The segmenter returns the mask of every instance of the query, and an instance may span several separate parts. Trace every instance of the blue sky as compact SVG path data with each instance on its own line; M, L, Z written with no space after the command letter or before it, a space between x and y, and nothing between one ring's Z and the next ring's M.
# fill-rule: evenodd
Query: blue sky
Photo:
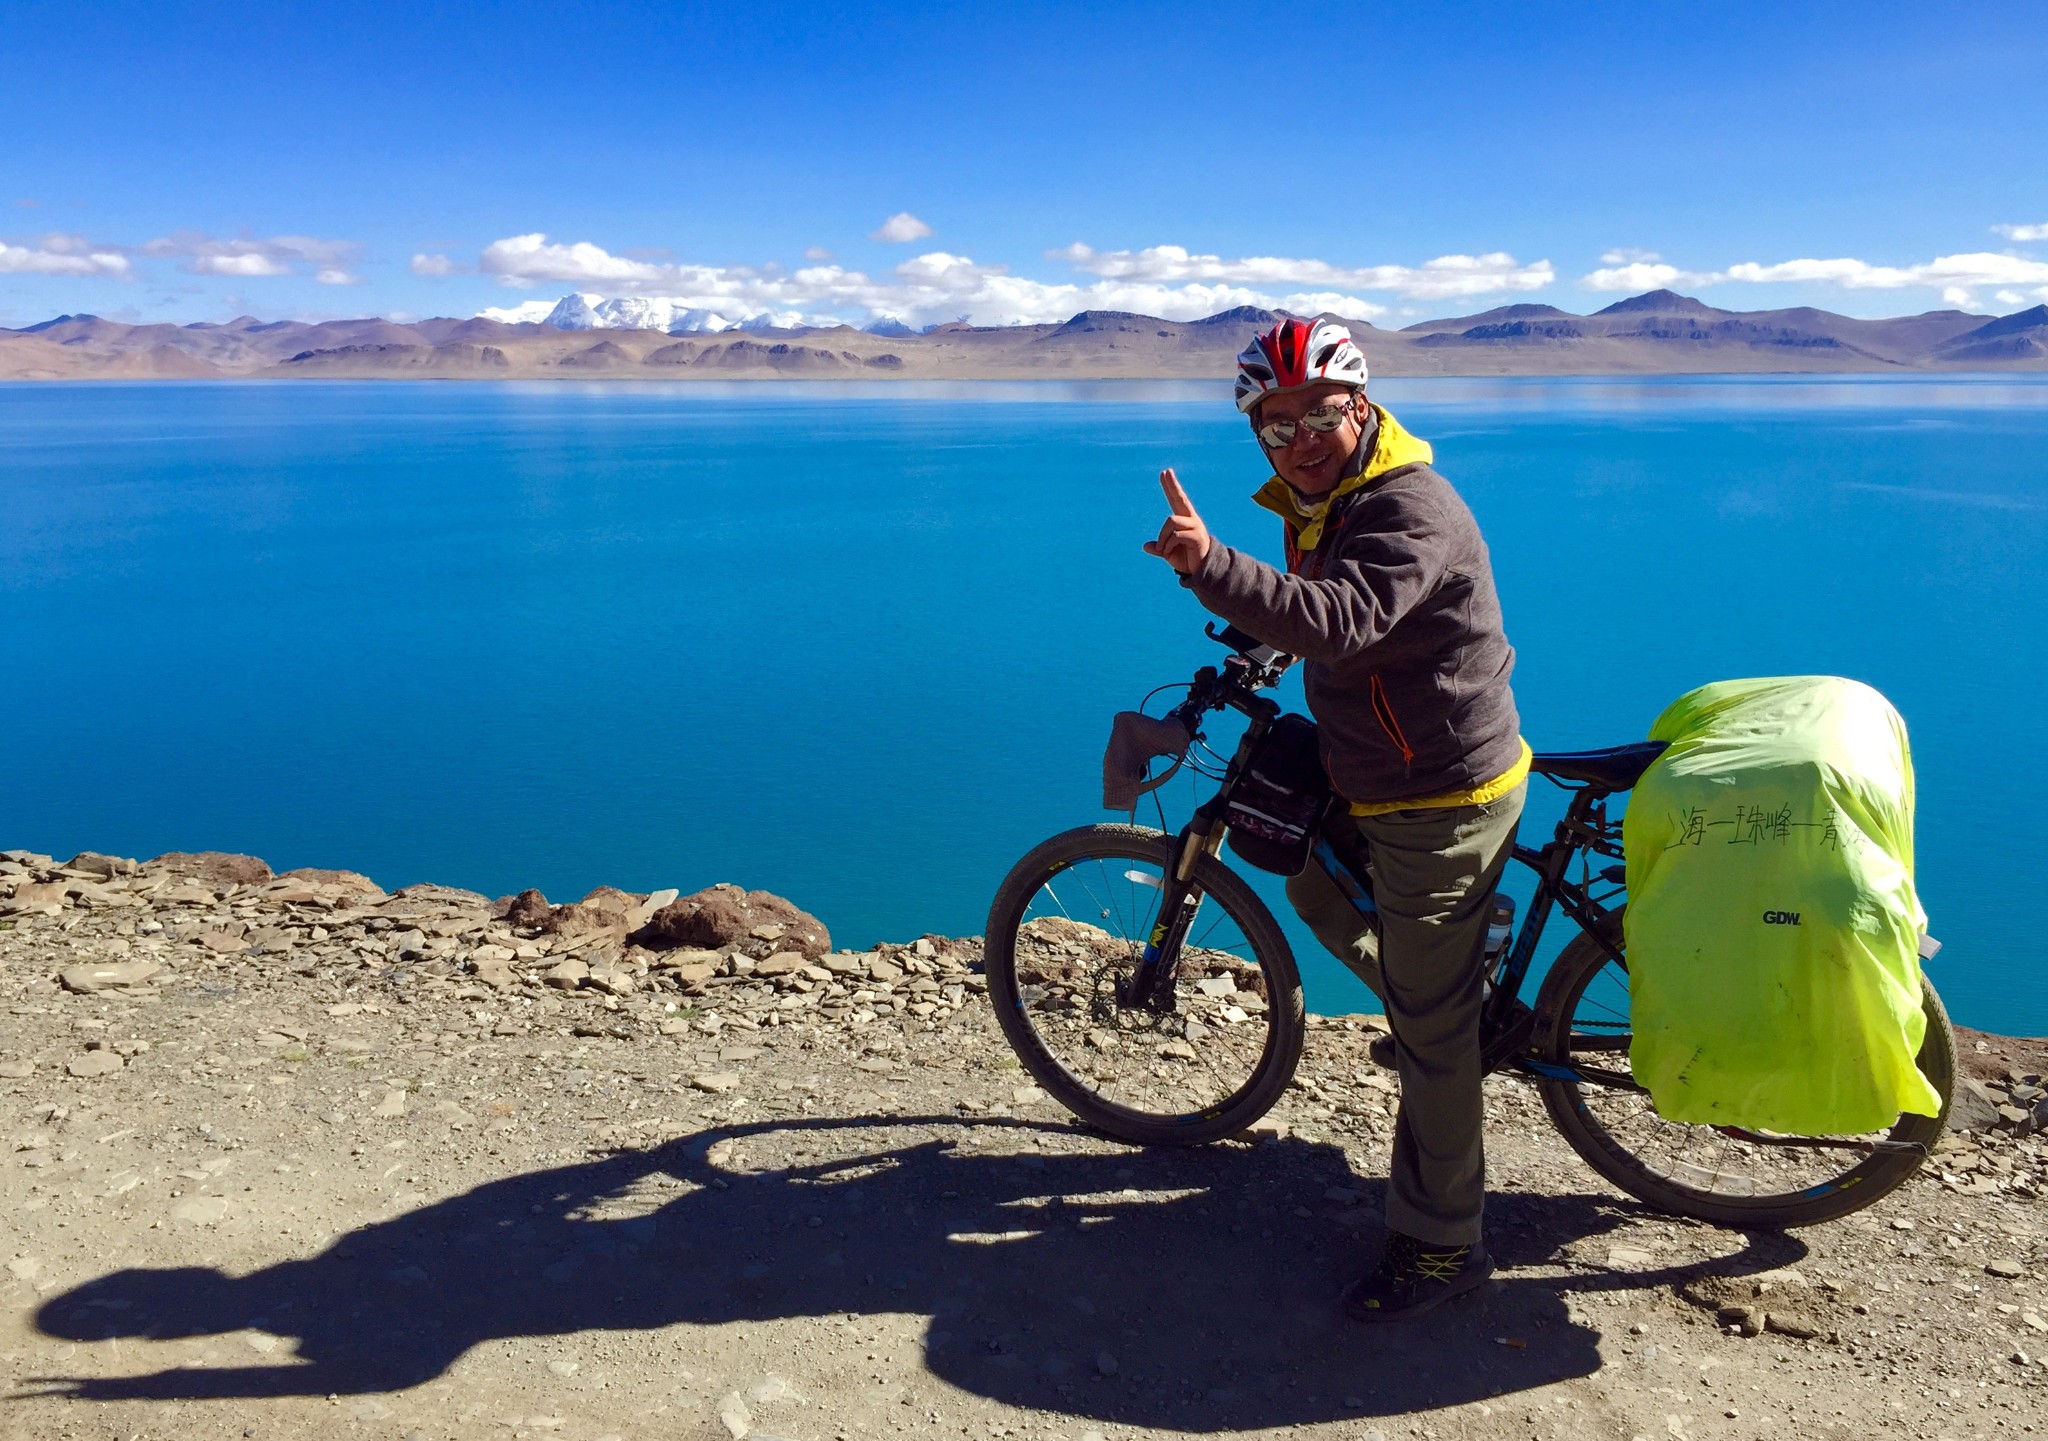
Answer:
M1734 309L1806 304L1873 316L1957 305L1999 313L2048 300L2048 14L2039 3L1359 4L1296 10L1201 4L787 6L667 4L33 4L0 1L0 325L84 310L125 319L463 314L582 292L664 299L726 313L1014 321L1105 305L1189 317L1249 299L1370 316L1387 325L1529 299L1584 311L1660 282Z

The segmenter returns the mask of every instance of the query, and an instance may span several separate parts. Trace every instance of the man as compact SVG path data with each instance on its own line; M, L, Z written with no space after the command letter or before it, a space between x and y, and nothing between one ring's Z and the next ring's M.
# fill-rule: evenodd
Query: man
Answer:
M1366 397L1366 359L1342 326L1288 318L1254 341L1238 359L1237 401L1276 473L1255 497L1284 522L1285 571L1213 540L1170 469L1160 476L1172 513L1147 551L1166 560L1209 611L1304 663L1305 690L1331 780L1365 844L1380 919L1377 936L1317 865L1288 883L1288 897L1320 940L1382 999L1391 1026L1401 1086L1387 1209L1389 1240L1379 1264L1344 1293L1347 1311L1363 1321L1407 1318L1482 1283L1493 1270L1481 1236L1484 1187L1479 1029L1484 943L1492 891L1511 850L1530 766L1509 684L1512 665L1486 547L1467 505L1431 466L1432 450Z

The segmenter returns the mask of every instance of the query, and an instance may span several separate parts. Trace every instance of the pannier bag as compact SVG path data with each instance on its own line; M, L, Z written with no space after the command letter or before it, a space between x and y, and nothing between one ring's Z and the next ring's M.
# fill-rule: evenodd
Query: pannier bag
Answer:
M1686 693L1657 718L1649 738L1670 743L1633 789L1623 824L1629 902L1625 916L1634 1074L1667 1120L1819 1135L1883 1131L1903 1112L1939 1115L1940 1097L1914 1064L1925 1029L1918 956L1926 922L1913 882L1914 782L1905 726L1894 708L1867 684L1828 676L1723 681Z
M1280 716L1259 741L1225 807L1229 847L1249 865L1282 875L1295 876L1305 868L1332 793L1322 762L1316 725L1305 716L1288 712Z

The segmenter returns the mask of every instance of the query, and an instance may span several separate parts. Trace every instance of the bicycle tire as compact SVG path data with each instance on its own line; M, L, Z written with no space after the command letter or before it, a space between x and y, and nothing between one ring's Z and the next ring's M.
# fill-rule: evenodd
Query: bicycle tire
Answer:
M1266 1114L1281 1097L1298 1064L1305 1033L1303 994L1291 950L1270 912L1245 882L1212 856L1201 856L1192 880L1205 905L1212 903L1242 932L1251 954L1238 964L1256 967L1262 979L1266 1032L1255 1066L1226 1096L1183 1112L1152 1110L1111 1099L1090 1079L1063 1062L1045 1029L1049 1015L1028 1001L1019 952L1025 926L1051 918L1026 916L1035 901L1061 877L1093 861L1167 868L1174 839L1152 828L1101 823L1064 832L1035 847L1013 867L997 891L986 927L986 979L997 1019L1020 1063L1048 1093L1086 1124L1136 1145L1194 1146L1239 1134ZM1128 969L1140 955L1151 920L1134 917L1124 928L1140 933L1093 942L1100 954L1099 970ZM1133 1026L1172 1025L1174 1018L1122 1009L1122 1019ZM1185 965L1175 994L1191 1001L1202 1000ZM1101 1007L1105 993L1098 974L1091 1004Z
M1921 982L1926 1031L1916 1062L1941 1097L1941 1114L1930 1118L1903 1112L1884 1138L1920 1147L1920 1152L1874 1153L1815 1183L1776 1192L1729 1194L1692 1185L1646 1160L1617 1138L1587 1103L1588 1093L1613 1089L1546 1078L1538 1084L1552 1123L1585 1162L1616 1187L1661 1210L1736 1229L1782 1230L1829 1221L1867 1207L1903 1183L1925 1161L1944 1130L1956 1073L1954 1033L1942 1001L1923 973ZM1537 1057L1553 1063L1568 1064L1573 1051L1571 1023L1584 992L1611 960L1590 936L1579 934L1561 952L1539 990L1534 1044ZM1714 1137L1754 1155L1757 1166L1769 1164L1764 1153L1779 1149L1723 1136L1706 1126L1683 1126L1658 1119L1654 1125L1674 1134ZM1607 934L1618 952L1622 946L1619 911ZM1855 1154L1798 1147L1822 1156ZM1602 1036L1608 1047L1623 1036Z

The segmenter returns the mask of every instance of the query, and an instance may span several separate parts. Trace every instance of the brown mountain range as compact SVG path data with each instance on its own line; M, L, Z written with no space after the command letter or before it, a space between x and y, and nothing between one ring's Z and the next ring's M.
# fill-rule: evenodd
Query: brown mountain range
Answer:
M678 335L638 330L568 330L482 319L294 321L131 325L87 315L65 316L20 330L0 329L0 379L396 378L677 380L752 378L857 379L1226 378L1236 352L1273 314L1242 307L1190 323L1119 312L1086 311L1063 323L989 328L952 323L920 335L882 336L850 328ZM1347 321L1381 376L2048 370L2048 304L1994 319L1952 310L1886 319L1859 319L1810 308L1734 313L1667 291L1653 291L1582 317L1547 305L1519 304L1389 331L1359 320Z

